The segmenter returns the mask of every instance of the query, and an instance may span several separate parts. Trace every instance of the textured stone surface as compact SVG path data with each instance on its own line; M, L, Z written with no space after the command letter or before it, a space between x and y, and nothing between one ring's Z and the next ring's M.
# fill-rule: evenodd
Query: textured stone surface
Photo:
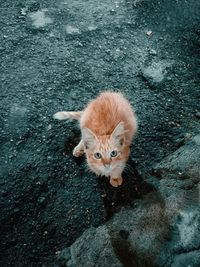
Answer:
M156 166L156 171L161 177L173 175L177 175L180 179L184 179L188 176L193 180L198 180L200 176L200 135L196 135L191 141L192 142L187 142L187 144L178 149L176 152L171 155L169 155L166 159Z
M120 262L115 256L115 255L110 238L107 227L105 225L97 228L90 228L89 230L85 231L83 235L70 247L70 257L68 253L66 258L66 253L62 253L59 255L59 259L62 260L66 259L66 263L68 267L79 267L86 266L90 267L97 266L102 267L106 266L117 267L121 267L123 266Z
M174 260L171 266L174 267L199 267L200 265L200 250L198 251L191 252L183 254L182 254L175 256Z
M67 261L67 267L70 262L76 263L75 266L115 266L117 260L124 266L171 266L175 267L182 266L199 266L200 256L199 252L200 246L200 199L199 152L199 134L192 139L192 140L169 156L160 163L156 165L155 170L160 179L156 190L148 194L141 200L135 201L134 205L128 209L123 209L118 213L106 224L96 229L92 228L85 232L70 248L71 253L70 260ZM110 255L109 262L105 261L107 258L104 254ZM180 170L185 175L184 177L179 174ZM87 265L89 261L92 265Z

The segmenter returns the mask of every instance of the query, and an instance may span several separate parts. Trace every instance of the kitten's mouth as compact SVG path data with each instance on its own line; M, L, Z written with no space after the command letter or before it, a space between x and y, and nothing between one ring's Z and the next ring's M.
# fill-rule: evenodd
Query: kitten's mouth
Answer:
M110 174L111 170L112 171L111 167L105 167L103 170L105 174Z

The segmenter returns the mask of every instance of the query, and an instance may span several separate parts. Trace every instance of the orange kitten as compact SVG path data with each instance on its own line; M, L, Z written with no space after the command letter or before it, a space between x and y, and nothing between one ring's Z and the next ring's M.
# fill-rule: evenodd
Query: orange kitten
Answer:
M122 173L128 159L130 152L130 145L137 129L137 124L135 115L128 101L125 99L121 93L111 92L107 91L102 93L95 99L91 101L83 111L73 112L65 112L65 111L54 114L54 118L61 120L70 119L70 118L79 120L81 129L82 137L78 145L74 148L73 153L74 156L78 157L85 153L86 155L88 165L90 169L98 175L110 177L110 182L112 186L117 187L122 184Z

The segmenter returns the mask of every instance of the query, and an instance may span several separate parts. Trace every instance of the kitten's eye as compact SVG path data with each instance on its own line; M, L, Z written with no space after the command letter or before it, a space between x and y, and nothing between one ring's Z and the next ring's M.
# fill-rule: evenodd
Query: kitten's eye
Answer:
M101 159L102 157L102 155L101 154L97 152L97 153L94 154L94 157L97 159Z
M115 150L113 150L110 154L111 157L116 157L118 154L119 153Z

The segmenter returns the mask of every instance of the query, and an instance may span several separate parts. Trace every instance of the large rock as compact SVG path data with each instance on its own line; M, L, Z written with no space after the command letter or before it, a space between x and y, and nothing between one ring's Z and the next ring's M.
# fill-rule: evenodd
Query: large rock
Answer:
M185 145L181 147L171 155L164 159L161 163L156 166L154 171L160 180L159 191L165 203L165 213L171 223L173 231L172 241L170 245L173 252L178 254L199 249L200 247L200 210L199 206L200 198L200 135L198 135ZM193 262L191 262L191 266L197 266Z
M199 266L200 258L200 232L199 183L200 135L197 135L187 144L180 148L170 156L163 160L160 164L156 165L154 170L155 178L158 183L157 190L148 194L141 200L137 200L132 208L122 210L118 213L108 222L104 225L97 228L89 228L68 250L67 256L63 251L59 256L69 267L77 266L88 267L93 266L97 267L118 266L128 266L132 267L137 266L141 267L146 266L171 266L175 267L184 266Z
M185 145L181 147L171 155L166 158L160 163L156 167L155 165L154 173L160 180L159 190L161 194L165 201L166 211L171 220L173 220L175 214L179 213L179 217L182 218L185 223L194 220L191 218L196 217L195 212L198 207L200 199L200 145L200 135L197 135L189 142Z
M159 164L155 167L156 172L157 172L163 177L169 177L173 174L178 176L180 178L187 178L194 180L198 180L199 182L200 176L200 134L195 136L192 140L185 145L179 148L176 152L169 156L165 159Z
M115 255L108 231L107 226L101 226L97 228L92 227L88 230L84 232L84 234L69 248L71 249L66 249L61 252L58 257L60 262L66 262L67 267L81 267L85 266L90 267L96 266L103 267L107 266L114 267L122 267L122 265Z
M182 254L175 256L174 260L171 266L172 267L190 267L188 266L195 267L199 267L200 265L200 251L193 251L195 252L191 252L183 254Z

